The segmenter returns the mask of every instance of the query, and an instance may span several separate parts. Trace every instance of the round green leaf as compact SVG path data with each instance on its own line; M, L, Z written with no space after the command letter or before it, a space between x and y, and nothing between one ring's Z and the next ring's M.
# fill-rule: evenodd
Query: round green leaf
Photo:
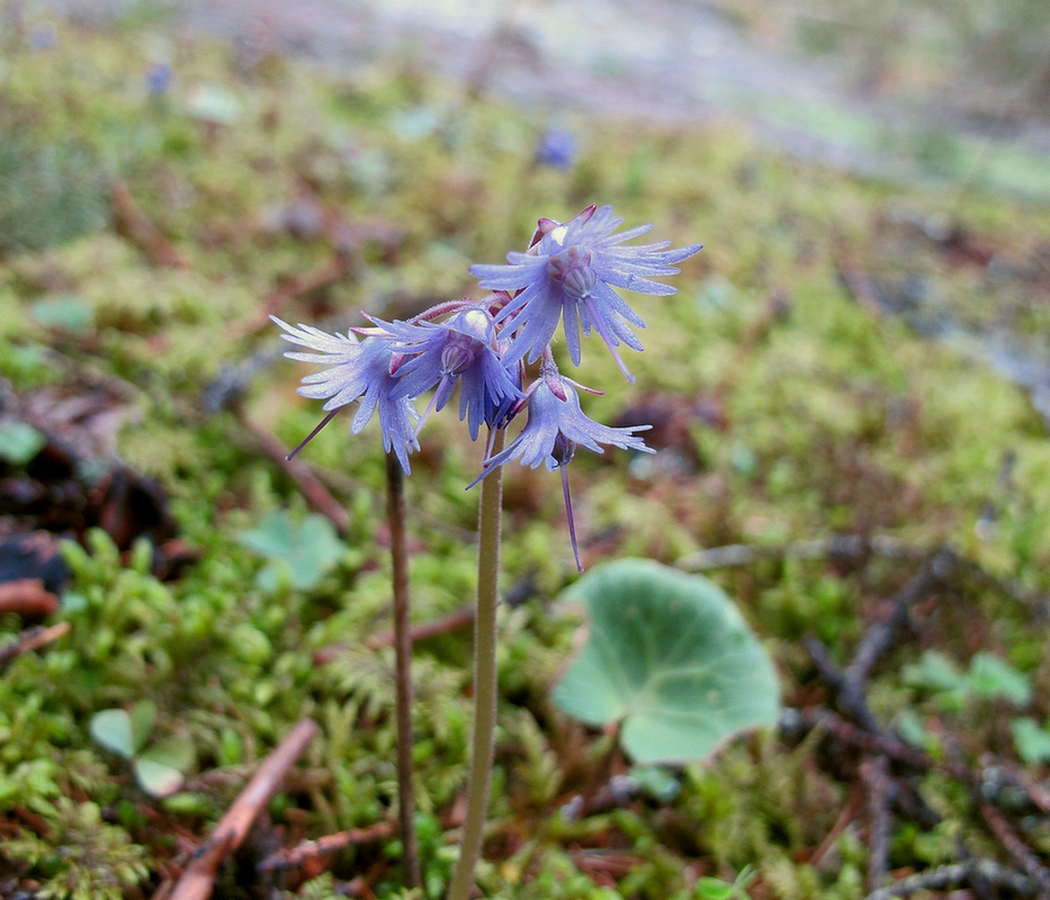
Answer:
M136 780L143 791L155 797L166 797L176 792L182 785L184 778L183 774L176 769L161 762L145 758L134 759L133 767Z
M131 758L134 754L136 747L131 720L127 712L122 709L109 709L100 711L93 716L90 722L90 732L95 741L104 747L126 758Z
M147 699L136 702L133 706L129 714L129 719L131 727L133 752L137 752L145 743L153 727L157 712L156 704L152 700Z
M165 797L177 791L182 785L185 773L193 766L195 758L193 742L185 735L177 735L159 742L137 756L134 761L134 773L139 784L147 793L157 797Z
M741 730L777 721L779 695L773 665L726 594L707 578L683 573L649 560L621 560L596 567L561 595L565 600L583 602L591 616L587 642L553 693L554 702L566 713L594 726L620 722L620 737L625 751L639 763L706 758L722 740Z
M47 442L47 438L39 431L25 422L14 420L7 420L0 423L0 459L16 465L24 465L34 459Z
M346 551L346 546L339 538L330 521L317 514L308 514L299 525L284 511L278 510L265 517L256 528L245 532L241 536L242 543L269 559L271 564L260 572L260 586L265 590L275 590L284 579L296 590L310 590L317 586L324 575L333 568Z

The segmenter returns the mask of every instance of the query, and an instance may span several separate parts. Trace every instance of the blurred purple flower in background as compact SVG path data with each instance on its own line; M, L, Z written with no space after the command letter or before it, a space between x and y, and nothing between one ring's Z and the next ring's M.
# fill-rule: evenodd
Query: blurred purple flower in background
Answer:
M163 96L169 90L173 75L173 70L167 62L155 62L149 65L146 75L146 83L148 94L153 97Z
M540 137L536 145L535 158L539 164L562 170L570 169L574 165L577 154L577 146L576 141L572 134L562 129L552 128L544 132Z
M30 47L34 50L43 50L52 48L57 45L58 35L56 24L51 21L45 21L34 25L29 36L29 41Z

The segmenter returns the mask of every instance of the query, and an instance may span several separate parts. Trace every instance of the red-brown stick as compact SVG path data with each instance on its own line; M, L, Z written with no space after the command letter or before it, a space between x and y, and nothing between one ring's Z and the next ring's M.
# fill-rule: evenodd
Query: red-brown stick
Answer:
M318 726L311 720L302 720L264 761L256 773L217 825L208 839L189 863L168 900L208 900L213 891L215 875L222 860L235 851L246 837L254 821L276 792L287 772L318 733Z

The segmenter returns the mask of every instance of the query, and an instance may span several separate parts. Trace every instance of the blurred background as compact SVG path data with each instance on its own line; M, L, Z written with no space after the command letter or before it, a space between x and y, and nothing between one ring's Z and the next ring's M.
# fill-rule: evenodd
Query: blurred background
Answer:
M1050 199L1050 9L1043 0L898 0L877 4L849 0L585 0L439 0L433 3L410 0L156 0L69 0L53 3L7 0L8 17L27 17L44 29L51 13L94 22L150 16L170 36L185 28L236 40L245 63L270 51L288 52L352 72L395 56L463 80L472 87L554 111L568 109L694 124L723 114L743 118L775 146L870 174L947 178Z

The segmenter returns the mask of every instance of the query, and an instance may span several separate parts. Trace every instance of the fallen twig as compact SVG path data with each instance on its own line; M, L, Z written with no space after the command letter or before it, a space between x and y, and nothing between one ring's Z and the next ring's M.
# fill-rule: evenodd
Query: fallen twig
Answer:
M991 860L973 860L962 863L941 866L935 869L905 878L869 894L865 900L892 900L925 890L942 890L951 886L965 884L977 876L991 884L1004 887L1018 894L1031 895L1038 893L1037 887L1031 878Z
M38 627L25 630L12 642L0 648L0 672L4 671L17 658L26 653L40 648L66 634L70 631L71 625L67 622L62 622L48 628Z
M296 481L308 503L332 522L341 535L346 533L350 522L349 515L345 507L334 498L328 489L299 458L287 459L288 449L270 433L251 419L242 409L238 408L239 417L242 423L252 435L266 454L274 460Z
M839 839L855 818L863 802L863 794L859 786L854 784L849 798L832 827L821 842L808 857L805 861L814 868L818 867L823 859L836 845Z
M882 755L862 763L860 769L861 778L866 783L869 815L869 837L868 882L869 890L876 890L884 884L889 870L889 848L892 826L891 808L898 792L897 787L889 775L888 756Z
M893 558L913 558L920 555L919 551L899 539L883 536L866 537L855 535L839 535L829 538L793 542L777 545L735 544L701 550L678 559L675 563L676 567L685 571L701 571L720 567L749 565L759 560L847 558L863 557L870 553Z
M351 270L349 257L345 253L335 252L325 264L312 273L297 275L288 278L277 285L264 297L257 310L247 320L232 326L228 332L231 337L238 339L257 333L270 326L270 316L279 312L283 306L292 300L334 284L348 275Z
M247 835L252 824L277 790L287 771L296 761L320 730L312 720L305 719L300 721L281 743L267 758L187 866L167 900L207 900L211 895L217 870L222 861L239 847Z
M125 182L117 178L112 184L110 194L113 213L115 231L143 252L152 265L166 266L187 269L189 264L164 235L146 216L136 202Z
M993 833L1030 879L1038 886L1040 895L1046 897L1050 896L1050 871L1021 838L1016 834L1003 814L991 804L981 803L980 808L981 815Z
M37 578L24 578L0 583L0 613L14 613L24 618L43 619L55 613L59 605L59 598L54 594L46 590L42 580Z
M325 836L316 840L305 841L292 848L278 850L265 857L259 865L260 871L275 871L301 867L316 859L339 851L348 847L385 839L395 834L399 827L397 822L384 821L365 828L353 829Z
M958 558L951 550L942 547L921 569L892 600L890 614L881 620L870 625L855 652L853 659L843 674L852 691L863 691L863 685L879 660L893 645L896 635L907 623L911 608L950 576L957 566Z
M412 642L423 640L442 635L469 625L474 621L474 608L464 608L437 619L415 625L410 630L409 635ZM365 645L371 650L377 650L393 644L394 638L393 632L384 632L368 638Z

